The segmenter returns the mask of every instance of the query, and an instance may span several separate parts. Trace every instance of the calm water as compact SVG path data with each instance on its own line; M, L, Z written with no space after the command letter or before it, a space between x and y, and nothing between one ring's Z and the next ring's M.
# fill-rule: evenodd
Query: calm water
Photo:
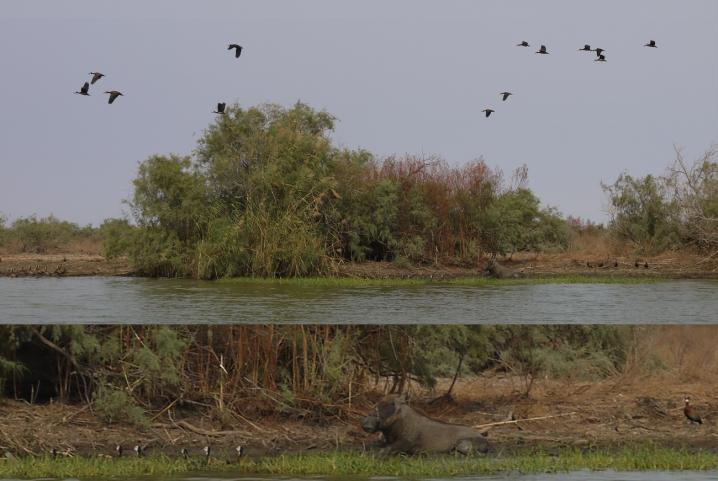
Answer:
M511 475L484 477L459 477L443 479L439 478L428 478L424 481L560 481L711 481L718 480L718 471L692 472L688 471L680 472L620 472L608 471L596 472L580 471L571 473L530 475ZM121 478L125 481L338 481L342 478L309 477L305 478L285 477L215 477L211 476L177 477L168 478L147 476L138 479L130 478ZM352 477L350 481L402 481L402 478L388 477L364 478ZM0 481L19 481L17 480L0 479Z
M76 278L0 278L0 323L255 323L278 322L335 323L636 323L718 323L718 281L681 280L647 284L567 284L473 287L442 285L399 287L320 287L274 284L217 283L202 281L104 277L80 277Z

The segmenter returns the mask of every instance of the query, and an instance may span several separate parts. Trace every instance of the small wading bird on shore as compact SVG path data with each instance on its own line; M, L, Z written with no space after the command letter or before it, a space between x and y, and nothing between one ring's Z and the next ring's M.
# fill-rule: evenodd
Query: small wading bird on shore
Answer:
M486 117L488 118L491 114L491 113L496 112L492 109L488 108L481 111L484 112Z
M217 110L215 111L213 111L213 113L218 114L225 114L225 111L226 103L218 103L217 106Z
M189 452L187 448L182 448L180 452L181 456L186 460L190 459L189 458Z
M238 458L241 458L244 454L245 451L243 446L241 445L240 445L235 448L235 449Z
M87 82L85 82L79 91L76 91L73 93L87 96L91 95L89 93L89 88L90 84Z
M231 44L228 46L228 50L235 49L235 58L239 58L241 54L243 47L237 44Z
M650 40L647 44L643 45L647 47L657 48L657 46L655 40Z
M685 416L691 423L702 424L702 420L700 416L696 413L694 409L690 404L690 400L687 395L684 400L685 405L683 411Z
M547 49L545 45L541 45L539 50L534 53L541 54L549 54L549 52L547 52Z
M93 76L90 83L93 84L99 80L105 75L99 72L90 72L90 76L91 75Z
M117 457L122 457L123 452L123 448L122 446L118 444L115 448L115 451L117 455Z
M120 92L115 90L110 90L112 91L106 91L103 93L109 94L108 103L108 104L112 104L117 97L119 96L123 96L124 95Z
M505 101L506 101L509 96L514 94L510 93L512 92L503 92L499 94L502 96L502 100Z
M207 465L208 463L209 465L211 454L211 447L209 446L205 446L203 449L203 453L205 457Z
M134 451L137 457L143 457L144 455L144 450L143 446L138 444L134 447Z

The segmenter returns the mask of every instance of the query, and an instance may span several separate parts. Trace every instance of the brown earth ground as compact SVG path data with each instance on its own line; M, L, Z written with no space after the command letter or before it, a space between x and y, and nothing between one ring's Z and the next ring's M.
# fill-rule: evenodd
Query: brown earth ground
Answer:
M542 380L537 382L529 398L522 395L522 380L515 378L494 375L458 381L451 399L441 396L448 384L448 380L442 381L434 392L412 390L412 405L428 415L448 422L474 425L486 432L497 452L506 453L527 448L537 448L550 451L562 447L612 446L649 441L660 445L694 447L718 451L718 385L672 376L663 377L617 376L607 380L589 383ZM180 415L172 405L152 417L150 428L139 429L120 422L110 425L97 418L88 407L60 404L33 405L7 400L0 403L0 452L40 455L55 446L65 454L113 455L115 446L120 443L129 451L137 442L147 446L147 453L164 453L175 457L184 446L196 455L204 445L211 445L217 457L230 456L235 445L245 446L249 455L304 451L326 451L336 449L367 449L380 440L380 436L363 433L358 422L380 395L378 393L347 409L349 420L327 419L323 422L307 421L272 415L259 419L249 419L240 413L231 413L224 422L196 415ZM690 395L694 405L705 421L702 425L691 425L682 413L682 401L686 393ZM513 418L520 420L514 423L490 425ZM539 420L522 420L535 417L547 417Z
M513 255L511 259L499 259L500 263L518 271L528 277L543 277L581 275L603 277L611 276L661 278L718 278L718 257L710 258L687 251L671 251L652 257L638 257L631 255L590 255L574 252L554 254L540 254L522 253ZM0 254L0 276L18 277L65 276L120 276L135 275L128 258L107 259L101 255L84 253L32 254ZM482 276L482 269L475 266L457 265L447 261L436 265L402 266L389 262L345 263L338 265L336 274L341 277L384 279L431 279L435 280ZM634 267L637 260L640 267Z

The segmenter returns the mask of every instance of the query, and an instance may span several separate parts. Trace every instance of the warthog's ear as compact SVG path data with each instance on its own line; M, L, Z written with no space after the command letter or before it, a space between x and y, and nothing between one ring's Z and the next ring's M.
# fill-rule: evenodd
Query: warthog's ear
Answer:
M381 402L377 407L377 411L378 417L382 420L386 420L394 414L396 410L395 403L389 402Z

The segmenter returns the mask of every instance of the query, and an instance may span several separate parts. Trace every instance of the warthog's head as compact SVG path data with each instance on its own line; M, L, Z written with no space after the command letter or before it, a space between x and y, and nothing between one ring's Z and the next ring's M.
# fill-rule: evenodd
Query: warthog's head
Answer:
M408 395L406 393L399 395L389 395L383 398L377 405L374 412L362 419L362 428L368 432L376 432L388 428L402 416L403 410L407 408Z

